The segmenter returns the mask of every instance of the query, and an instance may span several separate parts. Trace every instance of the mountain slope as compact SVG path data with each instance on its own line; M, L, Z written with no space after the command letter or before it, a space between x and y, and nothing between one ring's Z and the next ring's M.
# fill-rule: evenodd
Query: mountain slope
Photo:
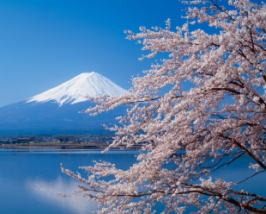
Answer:
M127 91L101 75L94 72L89 73L83 73L64 83L56 87L30 98L25 101L20 102L0 108L0 136L27 135L72 134L92 134L107 133L103 128L103 124L109 125L114 123L114 117L122 114L123 108L104 113L94 117L88 115L80 112L96 104L89 100L93 98L106 95L115 96L119 96L128 93Z
M114 83L105 77L95 72L91 72L87 73L83 73L64 83L60 85L42 93L32 97L27 102L42 102L55 101L61 105L66 104L64 103L69 103L73 104L85 101L91 98L95 98L106 95L113 96L119 96L128 93L127 91Z

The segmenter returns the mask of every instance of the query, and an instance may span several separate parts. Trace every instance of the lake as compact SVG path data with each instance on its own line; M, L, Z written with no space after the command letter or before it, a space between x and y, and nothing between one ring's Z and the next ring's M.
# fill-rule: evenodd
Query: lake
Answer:
M76 171L79 166L83 166L92 165L94 160L101 160L113 162L120 168L125 169L135 162L136 156L138 152L134 151L127 152L121 151L113 151L103 154L99 151L87 150L74 151L68 150L32 150L29 152L26 150L8 150L0 149L0 213L7 214L78 214L91 213L98 207L95 202L82 197L77 193L78 189L75 182L67 176L61 173L60 166L60 162L67 168ZM222 171L216 173L216 176L220 176L237 181L240 174L250 175L251 171L246 169L245 159L239 161L235 164ZM266 177L265 173L250 180L244 184L240 188L266 195Z
M114 151L102 154L100 151L86 151L44 150L37 150L29 152L21 150L0 150L0 213L7 214L78 214L89 213L97 207L96 203L81 197L75 193L78 189L72 179L61 173L60 164L61 162L66 168L77 171L78 166L84 166L91 165L94 160L100 160L109 161L117 164L117 166L124 169L129 167L135 160L135 154L138 152L128 152ZM65 193L69 197L62 197Z

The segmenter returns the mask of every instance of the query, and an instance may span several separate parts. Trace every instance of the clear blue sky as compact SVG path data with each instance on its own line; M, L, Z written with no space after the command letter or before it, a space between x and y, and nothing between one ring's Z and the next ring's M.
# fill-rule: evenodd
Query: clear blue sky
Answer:
M141 56L140 46L134 41L126 40L123 31L129 29L137 32L139 26L164 26L166 18L171 18L174 25L184 21L180 19L182 7L178 0L54 0L0 0L0 106L20 101L57 85L83 72L95 71L104 75L123 87L128 88L132 77L141 73L149 65L148 61L138 61L137 58Z

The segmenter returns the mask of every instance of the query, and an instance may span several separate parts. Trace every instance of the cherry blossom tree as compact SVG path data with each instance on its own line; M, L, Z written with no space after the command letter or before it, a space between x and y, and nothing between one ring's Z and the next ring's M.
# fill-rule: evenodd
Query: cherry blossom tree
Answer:
M119 125L112 128L116 133L115 139L108 149L120 146L130 147L138 145L143 151L137 156L137 162L127 170L117 169L115 165L107 162L99 162L90 167L82 167L89 173L88 177L83 177L69 170L62 168L65 173L80 181L82 191L85 195L98 201L100 205L99 213L152 213L159 206L167 213L266 213L266 196L245 190L245 182L266 172L266 24L266 5L263 1L256 4L248 0L231 0L226 3L218 4L214 1L191 1L187 10L185 24L174 31L168 20L164 28L155 27L151 29L141 28L139 33L128 32L128 38L139 41L143 46L143 50L148 53L144 57L156 59L154 64L140 77L134 78L130 94L119 97L105 97L97 100L100 104L88 111L97 113L109 110L121 105L131 106L126 115L119 118ZM237 180L219 177L214 174L238 161L253 173L241 177Z

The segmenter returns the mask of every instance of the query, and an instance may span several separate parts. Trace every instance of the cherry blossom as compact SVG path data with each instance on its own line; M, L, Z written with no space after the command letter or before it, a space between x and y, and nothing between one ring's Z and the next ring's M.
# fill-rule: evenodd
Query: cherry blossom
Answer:
M229 0L227 4L217 4L213 1L197 1L188 1L189 5L184 26L173 28L168 20L165 28L156 27L149 29L142 27L139 33L128 32L128 39L139 41L148 58L154 58L156 63L140 77L134 78L130 93L119 97L105 97L97 99L99 104L87 112L98 113L115 108L120 105L128 105L127 115L119 117L119 124L111 129L117 132L114 141L107 149L124 146L125 149L137 145L142 151L137 158L137 162L127 170L117 169L115 165L105 162L98 162L94 166L82 167L88 173L88 177L82 177L69 170L62 168L65 173L80 181L84 195L98 201L100 205L98 213L149 213L156 212L156 207L160 206L167 213L266 213L266 196L244 190L239 190L238 186L258 175L266 172L266 95L265 91L266 79L266 4L262 2L257 4L247 0ZM252 173L247 176L239 177L238 181L216 177L215 173L241 160L248 160L243 162Z

